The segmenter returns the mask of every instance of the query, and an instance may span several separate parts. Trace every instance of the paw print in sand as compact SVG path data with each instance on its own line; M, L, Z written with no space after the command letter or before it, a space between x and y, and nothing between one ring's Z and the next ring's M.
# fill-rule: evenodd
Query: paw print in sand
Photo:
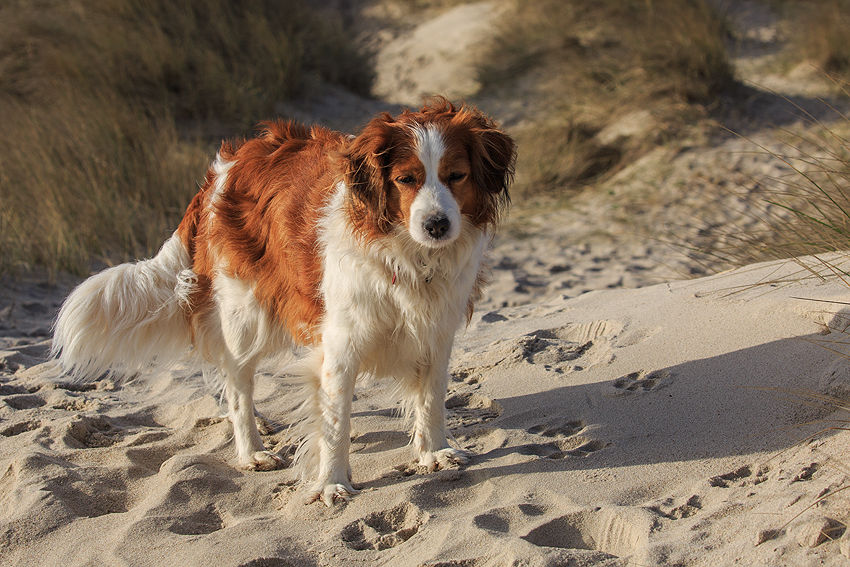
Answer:
M533 455L549 459L562 459L568 457L585 457L611 445L601 440L591 438L587 436L587 424L582 420L568 420L557 422L549 422L531 427L528 432L542 437L549 440L542 440L538 443L528 444L518 448L520 453Z
M404 503L390 509L371 513L349 524L342 530L341 537L347 546L358 551L367 550L383 550L398 546L414 536L422 525L427 521L428 516L412 503Z
M614 381L613 386L615 395L625 395L630 393L643 392L648 392L663 386L668 383L671 376L669 370L663 369L647 373L642 370L630 373Z

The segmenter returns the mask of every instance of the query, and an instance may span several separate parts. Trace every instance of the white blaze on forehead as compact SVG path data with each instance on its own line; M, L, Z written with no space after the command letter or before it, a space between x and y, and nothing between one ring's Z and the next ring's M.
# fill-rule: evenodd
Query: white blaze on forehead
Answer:
M442 133L431 124L425 127L417 126L414 131L416 148L419 158L426 170L426 184L431 183L438 183L438 173L440 161L445 151L445 144Z
M425 170L425 180L411 206L411 225L408 229L415 241L430 246L441 246L454 240L460 232L460 210L457 202L450 190L439 180L439 168L446 149L445 141L442 132L432 124L424 127L416 125L414 129L415 150ZM442 217L449 221L449 230L443 239L436 240L430 236L424 226L427 219Z

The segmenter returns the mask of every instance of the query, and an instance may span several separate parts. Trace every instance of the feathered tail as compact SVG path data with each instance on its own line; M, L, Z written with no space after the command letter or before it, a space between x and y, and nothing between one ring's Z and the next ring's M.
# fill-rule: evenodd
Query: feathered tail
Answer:
M154 258L134 263L121 264L88 278L73 291L62 306L55 324L51 356L58 359L65 371L77 378L90 380L110 371L128 374L143 370L154 364L167 365L184 358L191 343L191 331L185 311L195 278L188 253L178 236L173 235Z

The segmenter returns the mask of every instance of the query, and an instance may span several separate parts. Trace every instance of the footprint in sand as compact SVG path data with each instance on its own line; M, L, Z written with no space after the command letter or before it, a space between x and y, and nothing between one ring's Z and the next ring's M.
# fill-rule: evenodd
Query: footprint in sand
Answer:
M508 437L505 430L497 427L488 427L477 427L456 436L457 441L462 444L464 448L470 451L475 455L483 455L493 450L507 446Z
M453 393L446 399L445 406L448 411L447 420L447 427L452 430L469 427L493 420L500 416L503 410L498 402L478 393L471 392Z
M263 558L254 559L245 563L240 564L238 567L293 567L294 563L288 559L277 557L261 557Z
M499 322L508 321L509 319L497 311L492 311L482 314L481 321L485 323L495 323Z
M32 394L20 394L18 395L5 396L3 401L11 408L17 410L25 410L43 407L47 402L41 396Z
M31 421L26 421L14 424L0 430L0 435L7 437L15 436L27 432L36 430L41 427L41 422L33 420Z
M216 509L215 504L210 504L205 508L186 516L175 518L167 528L169 532L179 535L207 535L225 528L225 524L221 516Z
M73 382L56 382L55 387L59 389L77 393L87 392L97 390L99 386L99 382L81 382L77 383Z
M33 393L34 392L22 386L10 384L0 383L0 396L10 396L14 395L21 394Z
M64 397L64 398L54 401L51 406L54 409L75 412L82 412L96 405L90 401L80 398Z
M623 324L615 321L596 321L585 324L573 324L555 328L541 329L513 339L495 341L483 349L458 355L455 360L452 374L456 381L474 384L483 380L490 371L498 367L508 367L523 364L541 365L545 370L563 374L579 371L601 364L610 362L614 356L611 341L623 328Z
M88 417L84 416L71 422L68 426L68 437L73 440L68 444L73 446L81 444L87 448L91 448L108 447L119 441L123 436L124 432L113 426L109 419L104 416Z
M23 369L27 369L42 364L48 357L51 345L50 340L43 340L32 343L26 343L7 348L10 350L0 350L0 375L11 375ZM33 332L31 336L46 336L50 334L49 330L45 329L40 329Z
M446 561L439 561L424 563L419 566L421 567L477 567L480 565L491 565L493 564L486 561L488 560L481 558L469 558L465 559L453 559Z
M732 486L741 484L753 476L753 469L749 466L743 466L734 471L724 474L711 477L708 482L711 487L728 488ZM756 484L763 481L764 471L759 471L754 479Z
M531 433L538 434L547 437L571 437L582 431L586 427L586 423L582 420L572 420L564 422L551 422L547 424L540 424L527 429Z
M663 369L647 373L642 370L630 373L614 381L613 386L615 395L625 395L630 393L651 391L668 384L671 377L669 370Z
M607 559L630 556L634 557L647 548L649 535L657 526L658 518L655 514L648 510L636 507L610 507L606 508L586 508L548 520L529 531L522 539L538 546L593 551L598 552L598 557L587 557L587 564L596 564Z
M0 495L8 504L10 510L28 510L28 515L52 514L61 517L93 518L109 514L127 512L131 507L132 494L127 479L121 475L104 475L101 467L80 466L53 454L34 453L13 459L7 471L7 479L12 481L0 489ZM38 483L31 483L32 478L39 478Z
M473 521L476 527L493 532L503 533L507 533L519 531L525 526L534 521L540 516L546 513L547 509L545 506L535 504L526 503L513 506L496 508L475 517Z
M347 546L358 551L367 550L383 550L398 546L414 536L428 519L428 515L412 503L403 503L393 508L379 512L374 512L345 526L341 533L341 537Z
M507 437L503 429L495 427L481 427L482 425L499 417L503 411L502 406L496 401L476 392L463 392L451 391L445 403L447 411L446 422L448 429L454 432L456 440L466 449L476 454L486 453L505 444Z
M529 433L540 436L548 440L521 446L517 449L519 453L533 455L549 459L562 459L568 457L585 457L611 445L610 443L588 437L586 424L583 420L552 421L528 428Z
M71 383L61 382L54 384L54 388L48 397L48 401L53 409L69 411L80 412L95 408L99 403L83 394L97 389L98 384L94 383Z
M544 369L562 373L566 371L579 371L586 368L579 363L568 364L583 358L595 347L593 341L579 343L561 339L551 330L542 330L519 338L520 354L521 358L530 363L543 365Z
M666 497L647 508L662 517L671 520L677 520L694 516L703 509L704 497L699 494L692 494L688 496ZM769 470L766 466L755 470L751 466L745 465L733 471L708 478L706 483L713 488L721 488L725 489L737 486L750 486L759 484L766 481ZM805 476L807 472L805 468L801 475Z
M652 506L649 509L657 513L661 516L667 519L674 520L691 517L700 511L703 507L702 498L698 495L693 495L686 499L678 498L667 498Z

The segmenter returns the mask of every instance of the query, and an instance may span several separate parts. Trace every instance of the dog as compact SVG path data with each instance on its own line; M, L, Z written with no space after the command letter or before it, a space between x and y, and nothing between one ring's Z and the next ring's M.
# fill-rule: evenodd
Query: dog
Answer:
M109 373L128 375L192 358L216 368L222 379L240 467L268 471L282 466L281 457L265 449L256 425L253 392L255 368L261 359L285 351L301 351L298 373L305 389L301 406L303 437L293 459L309 492L308 501L322 500L328 507L355 494L349 462L350 420L354 385L359 374L396 379L405 407L413 421L412 440L420 466L429 470L469 461L467 451L449 446L445 421L448 366L455 333L468 320L486 282L486 253L496 226L509 205L516 153L514 141L480 110L439 97L426 100L421 110L375 116L357 137L283 121L263 122L257 138L223 143L176 231L152 259L115 266L85 280L66 299L55 322L52 355L69 375L88 380Z

